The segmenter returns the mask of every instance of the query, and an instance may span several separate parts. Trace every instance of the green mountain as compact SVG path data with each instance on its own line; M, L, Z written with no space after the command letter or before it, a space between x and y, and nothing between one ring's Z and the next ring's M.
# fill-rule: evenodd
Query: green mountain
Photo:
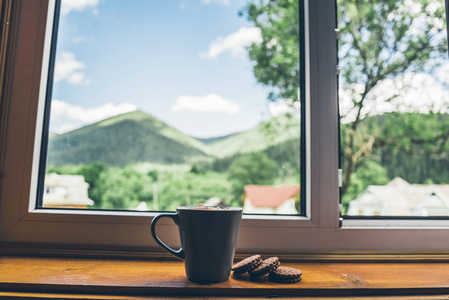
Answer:
M133 112L124 114L106 119L94 124L60 135L52 136L49 142L48 165L79 164L86 164L94 162L102 162L108 165L124 166L133 163L144 162L165 163L169 164L190 162L200 158L208 158L207 149L203 143L182 133L150 115L140 111Z
M58 134L53 132L49 132L49 138L50 140L58 137L60 135Z
M228 135L215 137L207 138L197 138L197 140L198 140L205 144L209 144L227 138L236 134L238 133L233 133Z
M250 130L236 134L230 136L211 143L207 144L210 154L217 157L224 157L245 153L264 150L270 147L282 144L290 140L299 140L300 134L300 119L287 115L282 115L263 122L256 127Z

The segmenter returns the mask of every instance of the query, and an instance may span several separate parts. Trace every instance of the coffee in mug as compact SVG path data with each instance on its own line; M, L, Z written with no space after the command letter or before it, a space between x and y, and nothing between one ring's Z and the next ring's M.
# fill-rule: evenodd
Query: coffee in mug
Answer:
M152 221L151 226L151 232L153 237L157 243L170 253L183 260L184 259L186 275L190 280L200 283L216 283L226 281L229 277L233 262L240 224L242 217L242 209L231 207L209 207L203 206L199 207L187 206L178 207L176 213L163 213L155 216ZM181 248L178 250L174 250L163 243L156 234L155 229L157 221L164 217L172 219L179 229Z

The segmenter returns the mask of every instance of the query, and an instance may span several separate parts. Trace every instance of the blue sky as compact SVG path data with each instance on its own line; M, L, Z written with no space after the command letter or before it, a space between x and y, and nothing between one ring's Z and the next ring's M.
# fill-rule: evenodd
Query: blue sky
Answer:
M260 32L243 17L238 16L238 12L245 6L247 0L169 0L165 1L147 0L63 0L62 13L58 35L57 59L53 92L51 131L64 132L109 116L136 109L142 110L157 117L187 134L198 137L218 136L250 129L262 121L283 110L282 104L270 104L266 101L268 89L257 83L252 71L252 64L247 55L245 47L260 40Z

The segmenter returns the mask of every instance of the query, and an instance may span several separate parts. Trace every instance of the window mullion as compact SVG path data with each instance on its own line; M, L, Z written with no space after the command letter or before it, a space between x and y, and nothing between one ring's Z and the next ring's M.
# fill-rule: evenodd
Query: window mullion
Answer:
M336 4L334 0L309 1L310 21L309 37L310 41L310 74L308 78L310 83L311 131L311 177L312 207L318 206L319 227L338 227L339 208L338 193L338 123L337 80L336 74L337 58L335 43L336 36L335 27L335 8Z

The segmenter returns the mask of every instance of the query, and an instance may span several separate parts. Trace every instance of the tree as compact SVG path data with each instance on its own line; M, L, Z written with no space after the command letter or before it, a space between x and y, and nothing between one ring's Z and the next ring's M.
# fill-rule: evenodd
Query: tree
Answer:
M443 0L419 0L408 3L402 1L386 0L367 1L363 0L344 1L339 0L339 24L342 37L340 49L348 48L340 52L342 70L341 77L344 88L350 91L352 100L352 109L347 112L355 115L350 128L342 138L346 140L346 147L343 152L344 160L343 171L344 175L342 193L345 193L350 181L350 176L366 158L370 156L374 148L382 145L384 137L380 135L362 135L357 132L361 122L370 113L363 110L367 107L366 102L373 101L372 91L385 80L401 76L406 72L430 71L442 62L438 58L442 53L447 51L447 39L443 36L445 25L441 20L445 20L445 9ZM394 94L382 101L387 102L394 100L399 94ZM400 140L404 135L396 135L394 131L390 139ZM412 124L403 124L404 130Z
M151 170L147 172L147 176L148 176L155 182L157 182L159 178L159 171L157 170Z
M101 207L102 195L102 191L98 187L98 182L102 173L106 170L106 166L103 163L98 162L86 165L83 165L78 169L76 173L83 176L85 180L89 185L88 194L89 196L94 202L95 207Z
M229 191L229 183L226 179L226 175L214 172L208 172L203 174L193 173L189 171L168 171L164 173L164 179L160 186L159 201L159 209L164 210L176 210L177 206L191 205L196 206L197 204L206 202L209 198L220 198L223 202L227 202L227 198Z
M294 101L298 101L299 65L299 6L297 0L281 0L273 1L257 0L249 3L240 13L240 15L246 15L261 32L262 40L261 44L254 44L250 47L248 52L250 59L256 62L254 66L254 74L258 81L263 84L275 88L269 93L268 98L273 101L280 99L290 99Z
M341 113L342 119L350 120L350 124L342 130L342 155L343 179L342 194L346 193L351 181L351 176L376 149L386 144L381 127L376 133L360 130L362 121L374 112L372 103L375 99L374 90L387 81L400 78L407 73L425 72L429 73L442 63L441 57L447 50L447 44L444 0L412 0L408 1L386 0L337 0L338 18L340 33L339 48L340 70L340 84L347 93L350 101L349 108ZM299 45L298 16L298 1L290 0L252 0L241 12L261 30L262 43L250 45L248 57L255 62L254 75L260 83L272 87L268 100L286 99L297 101L299 57L299 50L292 45ZM383 99L384 104L390 102L401 96L396 92ZM416 137L416 140L428 144L434 142L434 138ZM401 139L400 134L393 134L386 138L390 140ZM443 141L447 134L440 137Z
M229 178L233 183L231 188L235 198L241 197L245 185L254 184L273 184L278 172L278 168L276 162L272 160L265 154L261 152L254 152L241 156L235 159L230 166L228 172Z
M101 191L101 208L106 209L121 209L126 210L131 209L135 209L140 202L143 201L149 202L152 198L152 191L151 187L153 182L150 176L146 176L140 172L129 166L123 169L114 167L108 168L106 172L101 173L98 183L98 187Z
M389 181L386 169L377 162L366 158L359 168L357 172L351 174L351 183L348 188L347 192L343 195L342 199L343 209L345 213L348 208L349 202L353 200L360 194L370 185L386 185Z

